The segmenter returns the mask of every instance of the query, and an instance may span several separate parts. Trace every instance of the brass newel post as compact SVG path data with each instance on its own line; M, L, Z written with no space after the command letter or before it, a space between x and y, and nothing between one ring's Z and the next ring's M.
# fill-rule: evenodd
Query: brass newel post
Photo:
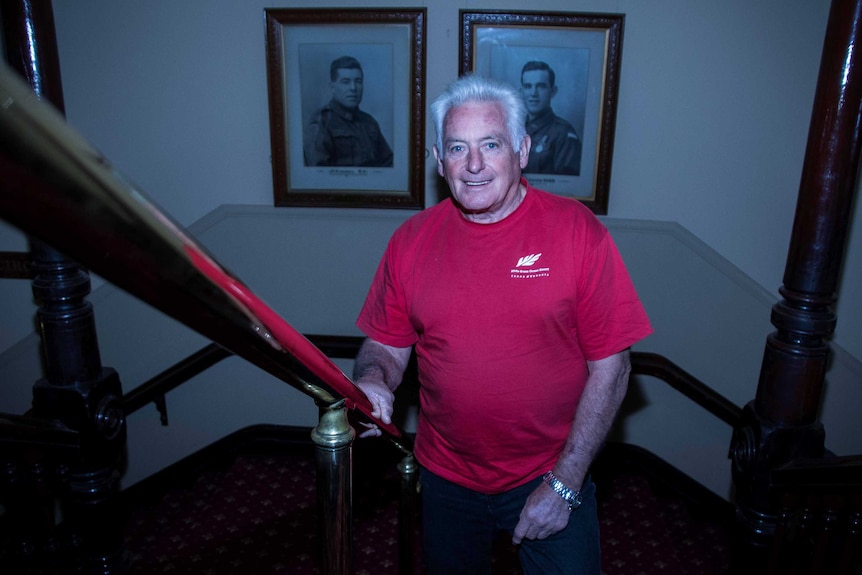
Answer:
M419 466L411 452L399 462L398 469L401 475L401 496L399 504L399 575L410 575L414 574L415 554L415 521L417 501L419 490L418 474Z
M344 399L333 403L325 404L318 403L320 410L319 424L313 430L311 436L316 446L316 476L319 532L321 543L321 574L326 575L349 575L352 571L352 447L355 433L348 421Z

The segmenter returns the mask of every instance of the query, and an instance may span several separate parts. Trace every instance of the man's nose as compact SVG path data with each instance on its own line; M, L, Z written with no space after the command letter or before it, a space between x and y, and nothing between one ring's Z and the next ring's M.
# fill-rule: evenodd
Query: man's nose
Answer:
M472 149L468 151L467 162L467 168L471 173L475 173L479 172L483 169L484 163L484 158L479 150Z

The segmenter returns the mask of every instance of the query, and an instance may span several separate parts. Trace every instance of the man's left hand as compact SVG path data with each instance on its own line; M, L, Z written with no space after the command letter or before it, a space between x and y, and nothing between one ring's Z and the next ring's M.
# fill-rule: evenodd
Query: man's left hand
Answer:
M521 543L523 539L543 539L564 529L568 524L570 513L567 502L551 489L544 481L527 499L526 503L521 512L519 521L514 530L513 543L517 545Z

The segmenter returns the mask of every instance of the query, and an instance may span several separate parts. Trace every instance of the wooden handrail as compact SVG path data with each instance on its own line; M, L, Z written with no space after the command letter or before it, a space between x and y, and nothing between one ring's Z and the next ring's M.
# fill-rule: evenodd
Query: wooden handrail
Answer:
M660 379L711 413L731 425L737 424L743 410L665 357L658 354L645 352L631 352L632 374L648 375ZM128 393L124 398L124 408L127 415L159 397L232 354L218 344L213 343L175 364ZM306 338L329 358L354 358L365 338L360 336L305 334Z
M224 359L233 355L230 351L215 343L212 343L170 367L124 395L123 400L123 409L127 416L179 386L200 373Z
M708 386L663 356L654 353L638 352L631 352L632 373L657 377L711 413L732 426L738 423L742 415L742 409Z
M230 357L234 354L217 343L211 343L166 369L124 395L123 400L123 409L127 416L152 402L157 401L167 393L226 358ZM329 358L352 358L356 356L364 338L357 336L323 335L307 335L306 338Z

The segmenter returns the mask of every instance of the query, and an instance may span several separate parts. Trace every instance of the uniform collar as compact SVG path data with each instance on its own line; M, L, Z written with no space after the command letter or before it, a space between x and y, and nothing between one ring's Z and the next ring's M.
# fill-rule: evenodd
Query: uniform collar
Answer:
M548 107L547 109L532 119L527 118L526 125L529 126L538 127L548 123L555 117L552 107Z
M330 101L329 106L335 113L346 120L350 121L354 120L358 112L358 107L353 109L348 108L339 103L333 99Z

